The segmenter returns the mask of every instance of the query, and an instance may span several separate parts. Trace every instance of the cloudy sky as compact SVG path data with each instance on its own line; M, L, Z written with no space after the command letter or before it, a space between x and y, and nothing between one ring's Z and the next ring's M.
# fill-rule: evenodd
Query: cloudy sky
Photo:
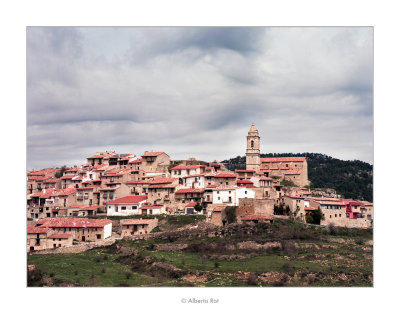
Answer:
M196 158L210 161L245 155L246 136L252 122L260 131L262 153L277 152L317 152L348 160L357 159L373 163L373 29L351 27L291 28L275 27L227 28L189 27L178 28L146 27L118 28L107 27L63 28L29 27L27 31L27 169L34 169L65 165L79 165L96 152L111 150L121 153L141 154L146 150L165 151L174 159Z

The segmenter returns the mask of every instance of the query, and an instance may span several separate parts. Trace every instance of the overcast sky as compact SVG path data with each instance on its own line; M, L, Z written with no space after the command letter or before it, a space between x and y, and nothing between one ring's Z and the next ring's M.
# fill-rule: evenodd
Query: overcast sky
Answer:
M347 160L357 159L373 163L373 29L365 27L309 28L230 28L188 28L137 27L127 28L98 27L86 28L49 28L33 27L27 29L27 168L32 169L65 165L79 165L96 152L109 150L140 155L146 150L165 151L173 159L197 158L205 161L221 160L245 154L247 133L253 121L260 132L262 153L295 152L316 152Z

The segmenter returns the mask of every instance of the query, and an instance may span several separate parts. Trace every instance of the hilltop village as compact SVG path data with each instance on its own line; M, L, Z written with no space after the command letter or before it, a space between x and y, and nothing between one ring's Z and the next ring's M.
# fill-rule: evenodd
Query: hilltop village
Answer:
M85 164L68 169L50 168L27 172L27 201L28 235L27 251L34 251L68 246L72 246L74 241L85 242L102 241L112 236L112 220L106 217L117 216L124 217L136 215L206 215L206 222L219 226L223 226L230 222L233 210L235 223L273 222L274 217L292 218L305 223L351 227L372 227L373 204L367 201L344 199L337 195L326 197L317 197L309 187L308 170L306 157L260 158L260 138L259 133L253 123L247 135L246 170L228 171L222 163L200 161L193 159L177 161L172 161L166 152L147 151L140 155L111 152L99 152L88 158ZM157 218L142 219L121 219L122 236L131 236L147 234L157 227L158 222Z

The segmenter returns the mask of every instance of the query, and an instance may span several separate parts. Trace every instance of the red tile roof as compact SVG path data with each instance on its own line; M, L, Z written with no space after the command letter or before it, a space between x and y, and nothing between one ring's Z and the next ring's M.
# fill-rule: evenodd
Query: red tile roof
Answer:
M78 177L75 177L71 180L76 181L81 181L84 179L80 176L76 176Z
M47 178L49 179L45 179L44 178L43 183L55 183L59 181L61 179L57 178Z
M60 178L61 179L66 179L64 180L68 179L72 179L71 180L77 175L65 175Z
M230 173L219 173L215 174L215 177L218 178L236 178L237 176L236 174Z
M209 188L215 188L218 186L215 184L210 184L205 187L206 189Z
M87 159L97 159L106 157L106 155L98 154L96 155L92 155L94 156L87 157Z
M84 207L80 209L80 210L84 211L83 210L87 211L88 210L95 210L100 208L102 206L86 206L88 207Z
M142 157L155 157L160 155L164 153L165 152L147 152L143 154Z
M306 157L277 157L273 158L260 158L260 161L263 162L296 162L305 161L306 159Z
M176 190L176 194L189 193L203 193L204 191L204 189L181 189L177 191Z
M27 228L27 232L28 234L41 233L46 233L50 230L47 228L39 227L30 226Z
M126 196L109 202L106 204L118 204L123 203L121 204L130 203L138 203L147 200L148 197L145 195L137 195L133 196Z
M239 184L253 184L253 182L249 180L237 180L236 183Z
M71 194L73 194L77 192L77 189L73 188L68 188L66 189L62 189L57 192L56 192L55 196L67 196Z
M175 181L177 181L177 179L173 178L158 178L157 179L153 179L153 180L148 182L151 184L156 184L173 183Z
M69 206L69 208L80 208L84 206L85 205L73 205Z
M203 165L179 165L181 166L176 166L171 169L173 170L188 169L195 169L204 167L204 168L207 166Z
M368 201L357 201L359 202L366 206L373 206L373 203L372 203Z
M141 163L142 161L142 159L138 159L131 161L128 163L132 164L137 163Z
M262 181L273 181L273 179L268 177L260 177L259 180Z
M87 186L83 187L77 188L77 190L87 190L91 189L98 188L98 186Z
M304 207L305 210L317 210L315 208L311 207Z
M187 208L188 207L193 207L198 203L196 202L192 202L188 203L185 207Z
M55 233L50 235L46 238L52 238L67 239L73 236L71 235L73 234L65 234L59 233Z
M79 218L70 218L68 217L64 218L44 218L37 223L44 227L55 228L65 227L63 228L70 227L80 228L83 227L83 228L90 227L104 227L104 226L112 223L112 221L108 219L99 219Z
M48 198L53 195L56 195L57 192L61 190L60 189L50 188L46 189L44 189L40 192L36 193L32 195L31 194L31 198L35 197L44 198Z
M253 173L256 171L254 170L240 170L236 169L235 172L240 173Z

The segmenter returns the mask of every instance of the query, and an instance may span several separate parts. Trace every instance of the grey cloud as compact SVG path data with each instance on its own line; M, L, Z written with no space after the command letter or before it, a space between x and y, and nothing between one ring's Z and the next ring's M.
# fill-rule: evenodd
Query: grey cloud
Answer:
M58 29L34 28L27 31L28 57L27 120L28 167L45 167L51 165L82 161L96 151L115 149L119 151L140 154L145 150L165 150L173 158L196 157L209 160L222 159L245 154L245 137L252 121L260 129L263 152L296 152L311 151L331 154L337 157L372 161L373 129L372 111L373 105L372 30L363 28L109 28L74 28Z

